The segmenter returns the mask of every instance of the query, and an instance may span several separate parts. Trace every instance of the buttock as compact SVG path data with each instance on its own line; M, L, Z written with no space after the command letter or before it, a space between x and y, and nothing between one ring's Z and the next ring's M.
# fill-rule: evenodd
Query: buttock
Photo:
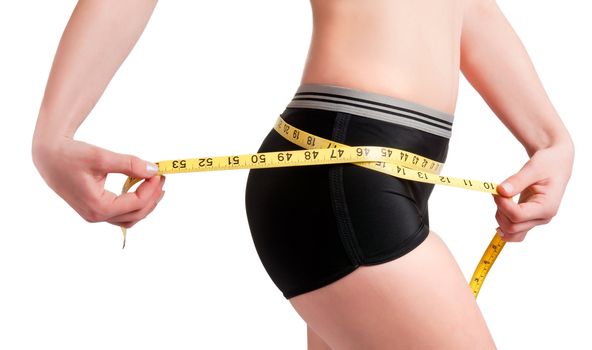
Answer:
M405 180L351 164L337 164L249 170L246 187L245 200L248 223L257 253L265 269L274 283L287 299L329 284L348 274L361 265L377 264L398 258L406 254L422 243L429 233L428 200L434 185ZM435 126L427 124L427 130L397 121L384 111L390 111L411 117L419 116L411 112L423 108L420 113L430 116L437 113L421 106L410 109L411 103L349 89L320 85L316 86L301 86L298 93L281 116L286 122L315 135L349 145L387 146L406 150L441 162L445 162L448 146L448 136L428 131ZM301 149L271 129L262 142L258 152L283 151ZM298 96L309 97L312 104L306 106L306 101ZM436 124L437 119L419 118ZM364 110L374 113L370 118ZM321 98L330 101L325 105ZM396 106L405 110L391 109Z

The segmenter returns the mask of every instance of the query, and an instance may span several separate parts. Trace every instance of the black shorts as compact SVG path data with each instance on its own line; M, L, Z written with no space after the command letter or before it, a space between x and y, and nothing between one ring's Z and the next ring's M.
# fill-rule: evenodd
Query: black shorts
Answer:
M358 266L379 264L401 257L422 243L428 234L428 200L434 185L401 179L351 164L341 164L249 170L245 198L248 222L256 250L265 269L286 299L328 285L355 270ZM286 122L315 135L352 146L364 145L393 147L409 151L443 163L446 158L453 116L424 106L386 96L326 85L302 85L282 115ZM264 139L258 151L263 152L302 149L285 139L272 129Z

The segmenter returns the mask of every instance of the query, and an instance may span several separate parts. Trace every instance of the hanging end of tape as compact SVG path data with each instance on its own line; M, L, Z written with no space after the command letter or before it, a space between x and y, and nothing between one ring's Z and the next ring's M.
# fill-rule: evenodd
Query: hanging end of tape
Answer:
M122 249L124 249L126 244L126 230L127 232L126 228L122 227L121 228L123 235L123 242Z
M122 188L121 194L128 192L131 187L142 180L141 178L136 178L129 176L128 176ZM124 227L120 227L122 231L123 235L123 242L122 249L124 249L126 244L126 233L127 229Z

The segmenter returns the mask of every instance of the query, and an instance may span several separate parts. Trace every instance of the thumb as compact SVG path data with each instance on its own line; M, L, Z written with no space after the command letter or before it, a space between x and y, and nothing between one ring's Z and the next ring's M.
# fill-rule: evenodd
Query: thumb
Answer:
M148 178L157 174L158 170L158 165L148 161L143 160L135 156L131 155L117 153L105 150L106 152L103 159L102 166L102 170L112 173L121 173L132 177L141 178Z
M512 197L522 192L529 186L538 181L536 177L537 174L533 168L530 162L527 162L521 169L520 171L513 175L508 178L500 184L498 185L497 190L499 194L505 197Z

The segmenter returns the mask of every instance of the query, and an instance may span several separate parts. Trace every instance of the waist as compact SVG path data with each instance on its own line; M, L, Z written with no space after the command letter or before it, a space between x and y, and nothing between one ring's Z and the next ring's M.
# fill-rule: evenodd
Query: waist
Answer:
M384 146L409 151L443 163L446 158L450 135L452 129L453 115L418 104L389 96L336 86L316 84L303 84L299 88L281 116L288 123L311 134L352 146ZM292 146L285 144L287 150Z
M350 87L397 97L424 104L449 113L454 113L458 90L460 58L460 39L462 19L460 8L455 0L439 1L435 0L421 1L387 0L365 1L320 0L311 2L313 13L313 31L301 83L319 83Z
M403 126L448 139L451 135L454 115L420 104L391 96L332 85L318 84L302 84L297 90L293 98L286 108L307 108L341 112Z

